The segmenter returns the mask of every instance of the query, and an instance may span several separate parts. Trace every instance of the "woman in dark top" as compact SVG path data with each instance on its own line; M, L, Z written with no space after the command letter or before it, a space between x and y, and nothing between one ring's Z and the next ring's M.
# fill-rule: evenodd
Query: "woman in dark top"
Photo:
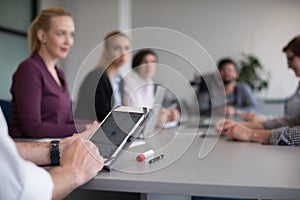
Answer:
M56 65L58 59L65 59L73 45L75 28L73 19L70 13L60 8L54 7L42 11L40 15L35 18L29 29L30 57L21 63L13 76L13 80L11 89L12 99L12 116L10 134L12 137L25 138L63 137L71 135L77 131L75 127L71 110L71 102L66 81L63 72ZM78 129L84 129L83 126Z
M75 114L76 118L91 120L97 119L101 122L109 112L113 106L123 105L123 100L122 96L123 92L123 81L119 73L120 68L127 62L130 56L130 42L128 37L124 34L119 31L113 31L108 34L105 38L105 48L102 55L99 63L95 69L89 73L83 82L80 88L79 93L77 106Z

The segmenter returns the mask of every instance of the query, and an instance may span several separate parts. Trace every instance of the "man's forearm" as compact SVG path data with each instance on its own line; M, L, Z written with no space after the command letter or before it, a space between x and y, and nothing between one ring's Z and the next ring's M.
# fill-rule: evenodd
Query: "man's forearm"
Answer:
M23 159L30 161L38 165L48 165L51 163L50 158L50 143L48 142L15 142L16 145L19 153Z
M50 142L15 142L16 145L19 153L23 159L30 161L38 165L49 165L51 164L50 151ZM62 156L66 148L71 145L76 137L69 137L64 139L60 140L60 156Z

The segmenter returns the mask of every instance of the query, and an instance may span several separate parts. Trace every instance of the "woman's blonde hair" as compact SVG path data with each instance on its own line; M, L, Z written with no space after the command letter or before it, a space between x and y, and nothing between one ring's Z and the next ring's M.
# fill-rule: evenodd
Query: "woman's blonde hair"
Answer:
M105 36L104 41L104 49L100 58L100 62L95 66L98 67L106 68L112 61L108 59L107 51L110 45L112 39L120 36L125 37L129 39L127 35L121 32L121 31L116 30L111 32L110 32Z
M37 35L38 30L42 29L43 30L46 32L49 31L51 23L51 19L52 17L63 16L68 16L72 17L70 13L67 11L59 7L51 7L42 11L33 21L30 26L28 32L28 37L30 53L31 56L34 52L39 50L41 46L41 43L38 38Z

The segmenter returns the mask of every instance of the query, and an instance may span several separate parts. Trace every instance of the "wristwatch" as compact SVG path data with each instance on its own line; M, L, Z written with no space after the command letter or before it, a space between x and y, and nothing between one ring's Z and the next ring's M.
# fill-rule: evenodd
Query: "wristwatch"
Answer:
M60 142L59 140L52 140L50 144L50 151L51 165L56 166L56 165L60 165L60 150L59 146Z

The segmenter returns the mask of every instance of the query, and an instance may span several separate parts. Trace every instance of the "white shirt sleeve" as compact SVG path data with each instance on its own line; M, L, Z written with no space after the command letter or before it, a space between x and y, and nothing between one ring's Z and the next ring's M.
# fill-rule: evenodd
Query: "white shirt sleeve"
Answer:
M0 195L1 199L29 199L33 200L38 199L51 199L54 186L53 181L49 173L43 169L21 158L13 141L9 136L7 130L7 125L0 107L0 156L1 160L0 177L1 182L0 191Z

